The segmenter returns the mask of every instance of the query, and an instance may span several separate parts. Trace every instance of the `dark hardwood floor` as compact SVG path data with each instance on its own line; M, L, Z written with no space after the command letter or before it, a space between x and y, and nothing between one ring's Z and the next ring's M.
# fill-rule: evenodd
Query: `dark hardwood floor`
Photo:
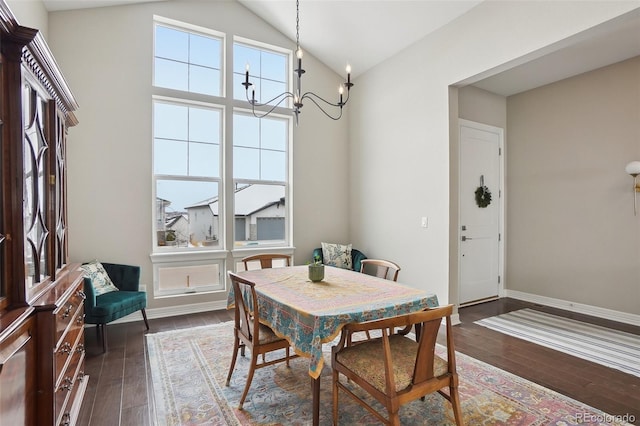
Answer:
M479 319L527 307L609 327L640 335L640 327L608 321L511 299L502 299L460 309L461 324L454 327L456 350L532 381L613 415L627 415L635 417L633 424L640 424L640 378L592 363L481 327L472 322ZM152 416L153 404L149 402L149 376L145 344L145 324L141 321L107 326L109 351L103 355L93 327L86 330L86 341L87 353L85 371L90 377L79 420L79 426L136 426L153 425ZM232 320L232 311L221 311L150 320L151 333L216 323Z

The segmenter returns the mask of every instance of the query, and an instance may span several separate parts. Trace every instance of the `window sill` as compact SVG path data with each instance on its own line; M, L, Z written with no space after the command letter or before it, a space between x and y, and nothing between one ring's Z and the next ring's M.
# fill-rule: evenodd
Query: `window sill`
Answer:
M223 288L209 289L203 289L190 291L186 291L178 292L179 291L171 292L163 292L157 295L154 295L154 299L163 299L180 298L192 296L201 296L206 295L226 293L227 292L226 288L222 287Z
M202 261L216 259L226 259L227 255L227 250L193 250L189 251L153 253L149 256L153 264L174 262L197 261Z

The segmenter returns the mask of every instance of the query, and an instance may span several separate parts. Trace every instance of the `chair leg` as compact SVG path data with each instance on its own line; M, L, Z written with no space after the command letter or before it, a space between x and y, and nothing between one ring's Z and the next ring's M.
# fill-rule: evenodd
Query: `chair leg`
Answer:
M142 308L141 311L145 325L146 325L146 329L149 330L149 325L147 317L145 308Z
M256 367L258 359L258 354L252 352L252 358L249 370L248 372L246 384L239 403L238 409L243 410L243 404L248 393L248 391L252 381Z
M399 414L397 411L393 413L389 413L389 425L394 426L400 426L401 423L400 422Z
M100 325L101 331L102 341L103 353L106 353L107 351L107 338L106 333L107 335L106 328L106 324L102 324Z
M332 388L333 404L333 425L336 426L338 425L338 412L339 414L338 405L338 394L339 390L338 386L339 374L337 370L333 370Z
M238 351L240 344L238 337L237 336L235 337L233 353L229 370L226 382L226 386L229 386L233 371L235 367L236 359Z
M452 406L456 423L457 426L462 426L464 425L462 417L462 413L460 401L458 391L457 385L450 385L450 399Z

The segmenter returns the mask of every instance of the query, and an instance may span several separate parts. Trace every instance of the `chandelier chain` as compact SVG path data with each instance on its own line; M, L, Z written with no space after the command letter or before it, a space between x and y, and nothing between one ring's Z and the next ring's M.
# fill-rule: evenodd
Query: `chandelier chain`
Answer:
M298 51L300 49L299 36L299 0L296 0L296 45Z

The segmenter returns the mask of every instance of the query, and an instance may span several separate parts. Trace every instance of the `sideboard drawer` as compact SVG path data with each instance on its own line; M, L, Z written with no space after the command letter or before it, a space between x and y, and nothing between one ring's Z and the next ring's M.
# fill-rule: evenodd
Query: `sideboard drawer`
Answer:
M68 366L64 371L59 384L56 388L55 395L55 412L60 420L64 415L65 407L70 406L73 401L75 393L80 381L84 378L83 368L84 362L84 351L75 351L72 355L71 361Z
M59 341L54 354L55 373L56 385L59 385L63 371L71 358L77 351L84 351L84 342L83 323L82 319L83 315L83 307L81 307L76 313L76 318L70 322L68 331L64 334L63 339Z
M56 334L55 338L57 342L67 329L72 320L76 318L76 313L84 306L84 300L86 297L83 291L83 285L76 288L72 295L54 311L54 313L56 320Z

